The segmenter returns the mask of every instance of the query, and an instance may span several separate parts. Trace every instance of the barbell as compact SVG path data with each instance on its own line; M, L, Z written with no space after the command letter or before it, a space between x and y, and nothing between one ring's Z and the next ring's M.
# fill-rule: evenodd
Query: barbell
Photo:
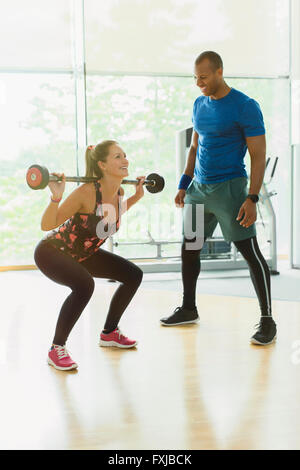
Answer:
M26 180L29 187L34 190L43 189L47 186L50 181L55 181L57 182L62 181L62 178L55 175L50 174L47 168L43 166L35 164L30 166L26 174ZM164 178L154 172L147 176L147 177L143 183L146 187L147 190L151 193L156 193L161 192L164 188L165 183ZM66 182L76 182L87 183L92 182L99 181L99 177L66 176L65 179ZM133 184L137 185L139 182L139 180L128 180L126 179L122 181L122 184Z

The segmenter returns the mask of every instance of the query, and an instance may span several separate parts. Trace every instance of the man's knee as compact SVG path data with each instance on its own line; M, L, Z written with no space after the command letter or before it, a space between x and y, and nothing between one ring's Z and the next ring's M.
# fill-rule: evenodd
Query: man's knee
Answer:
M200 241L195 238L190 240L185 238L184 239L181 246L181 251L182 257L186 257L191 258L200 256L202 250L205 242L205 239Z

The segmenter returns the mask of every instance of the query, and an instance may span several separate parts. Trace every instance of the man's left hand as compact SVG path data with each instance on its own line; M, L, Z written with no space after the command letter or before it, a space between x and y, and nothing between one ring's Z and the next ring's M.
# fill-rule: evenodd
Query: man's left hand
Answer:
M256 204L251 201L250 199L246 199L246 200L241 207L239 211L239 213L236 220L238 221L241 220L239 224L246 228L247 228L254 224L258 216L257 215Z

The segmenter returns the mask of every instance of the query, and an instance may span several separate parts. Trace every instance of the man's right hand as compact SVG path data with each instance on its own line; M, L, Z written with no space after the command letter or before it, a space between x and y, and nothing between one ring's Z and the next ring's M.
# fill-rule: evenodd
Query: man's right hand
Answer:
M184 206L184 201L186 193L186 190L180 189L182 190L179 190L175 198L175 201L176 207L181 208L185 207Z

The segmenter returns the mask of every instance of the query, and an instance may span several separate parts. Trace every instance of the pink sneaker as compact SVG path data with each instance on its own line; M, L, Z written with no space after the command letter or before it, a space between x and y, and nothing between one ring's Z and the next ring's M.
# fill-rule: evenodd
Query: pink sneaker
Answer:
M55 345L53 345L48 354L48 364L59 370L71 370L76 368L79 366L72 359L69 354L65 346Z
M122 334L119 328L116 328L112 333L106 334L101 333L100 336L100 340L99 345L102 346L114 346L120 348L129 348L134 347L137 345L137 341L131 340Z

